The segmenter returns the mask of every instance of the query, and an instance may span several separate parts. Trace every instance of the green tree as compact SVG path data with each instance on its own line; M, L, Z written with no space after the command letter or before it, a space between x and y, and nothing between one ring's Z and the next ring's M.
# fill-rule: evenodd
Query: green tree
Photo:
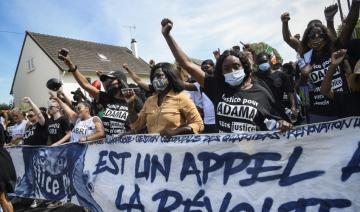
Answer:
M281 56L277 50L269 45L263 42L259 42L261 43L254 43L250 44L250 47L254 50L256 54L258 54L265 51L266 52L270 53L271 49L273 51L275 55L278 62L282 63L283 61L283 60Z

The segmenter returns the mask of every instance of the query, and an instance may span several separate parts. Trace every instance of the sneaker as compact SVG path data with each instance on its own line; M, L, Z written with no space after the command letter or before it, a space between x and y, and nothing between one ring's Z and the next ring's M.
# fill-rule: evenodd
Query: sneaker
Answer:
M52 208L56 208L63 205L64 203L60 201L52 201L52 203L51 201L49 205L47 205L47 208L52 209Z
M37 208L42 202L42 200L38 199L34 199L34 200L30 206L30 208Z

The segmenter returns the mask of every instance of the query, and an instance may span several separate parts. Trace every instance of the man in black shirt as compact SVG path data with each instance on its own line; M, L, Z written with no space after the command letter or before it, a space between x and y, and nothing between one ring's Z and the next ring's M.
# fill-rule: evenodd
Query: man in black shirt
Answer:
M56 146L62 144L66 142L70 139L71 133L69 121L63 116L61 115L60 111L60 107L58 103L54 101L52 101L48 109L49 113L51 117L49 120L48 129L50 144L52 146Z
M284 107L283 103L283 99L284 93L286 93L290 102L291 108L290 108L293 114L297 114L296 107L294 89L291 85L291 83L288 75L281 71L277 71L271 70L270 55L264 52L257 55L256 62L258 66L258 71L254 73L255 77L259 80L259 82L263 87L267 88L272 93L277 104L279 104Z
M106 92L100 91L91 85L85 77L77 70L77 66L73 64L69 56L64 57L63 55L59 54L59 58L61 58L69 68L69 72L71 72L76 80L83 89L87 91L90 95L94 97L97 102L103 105L104 109L104 114L101 119L103 123L106 135L106 137L110 137L122 134L129 130L130 128L128 121L128 107L121 90L128 88L127 79L125 74L121 71L112 71L108 73L100 75L100 79ZM136 111L138 112L142 109L142 105L138 100L136 106Z

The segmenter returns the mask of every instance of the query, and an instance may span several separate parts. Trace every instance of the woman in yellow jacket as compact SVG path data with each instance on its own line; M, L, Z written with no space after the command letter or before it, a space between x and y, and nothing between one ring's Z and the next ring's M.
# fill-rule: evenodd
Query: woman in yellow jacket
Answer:
M161 136L168 137L177 135L198 133L202 131L204 127L202 119L194 103L186 93L182 92L183 88L181 86L180 79L174 66L169 63L157 63L152 69L150 74L151 86L154 92L154 94L146 100L141 111L137 114L134 109L136 97L132 89L123 90L123 93L129 106L129 117L130 125L134 133L142 129L146 126L148 133L152 134L156 133L160 133Z

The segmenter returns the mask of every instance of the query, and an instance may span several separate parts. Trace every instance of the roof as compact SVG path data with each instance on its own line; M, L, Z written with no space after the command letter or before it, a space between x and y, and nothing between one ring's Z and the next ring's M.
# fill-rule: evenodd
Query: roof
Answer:
M111 45L98 43L67 38L42 34L31 32L27 32L49 57L63 70L67 70L67 68L63 62L57 58L58 52L61 48L65 48L69 50L69 54L72 60L78 67L80 71L94 71L98 70L107 71L123 69L122 64L126 63L139 74L149 74L150 69L149 65L144 60L135 58L132 54L132 51L125 47ZM101 58L103 54L106 58Z
M149 64L140 58L138 59L132 55L132 51L125 47L111 45L92 42L74 39L31 32L26 31L26 34L21 52L22 53L26 37L29 36L33 39L49 58L62 70L67 70L67 68L63 61L62 61L57 58L59 49L68 48L71 59L78 67L79 71L84 72L92 71L91 72L102 70L100 71L123 70L122 64L127 63L131 69L133 69L137 74L144 75L149 75L150 71ZM17 72L15 73L10 94L12 94L15 80ZM17 71L21 56L21 53L16 70Z

